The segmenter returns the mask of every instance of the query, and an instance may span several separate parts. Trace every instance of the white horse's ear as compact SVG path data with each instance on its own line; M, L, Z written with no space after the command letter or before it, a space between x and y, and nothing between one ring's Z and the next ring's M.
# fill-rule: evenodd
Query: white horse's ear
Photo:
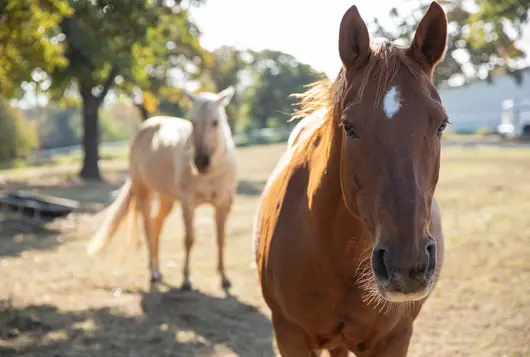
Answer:
M182 93L184 97L186 97L192 101L192 102L196 100L196 95L190 91L186 89L182 89Z
M219 93L218 92L218 96L217 103L222 106L227 106L230 102L235 94L235 90L233 86L230 86Z

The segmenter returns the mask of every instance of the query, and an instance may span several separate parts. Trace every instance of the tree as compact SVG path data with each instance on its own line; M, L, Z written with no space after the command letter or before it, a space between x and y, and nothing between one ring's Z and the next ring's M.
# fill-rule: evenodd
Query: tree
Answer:
M487 62L489 69L488 75L493 71L499 71L506 72L513 76L517 83L521 84L523 78L521 69L526 64L524 60L526 53L516 47L515 40L521 39L524 27L528 24L530 9L530 0L476 0L479 10L470 16L468 21L469 31L463 38L474 52L480 52L488 55ZM486 56L483 61L486 62Z
M474 12L468 1L460 0L455 1L447 0L441 0L440 3L445 7L449 24L447 50L444 60L438 65L434 75L434 82L438 85L456 75L464 76L468 80L480 75L485 76L488 80L492 79L491 75L496 72L507 72L521 79L518 62L526 55L520 50L516 48L515 43L516 37L508 36L511 27L517 29L517 35L520 36L522 27L526 23L529 6L529 1L477 0L478 11ZM390 17L397 24L397 31L391 31L384 28L376 19L373 23L375 32L380 36L393 41L398 40L405 44L409 44L413 36L417 23L431 2L421 0L421 6L411 11L404 7L394 8L389 12ZM513 26L505 25L506 20Z
M0 100L0 162L10 161L30 154L37 144L37 133L34 127L16 113L14 109L10 107L6 101Z
M213 51L213 60L211 65L205 73L203 80L211 82L215 88L215 92L219 92L231 86L237 86L240 80L240 76L249 66L249 60L245 61L245 53L229 46L223 46ZM233 130L240 117L241 103L240 95L236 91L235 95L226 109L230 126Z
M326 75L316 71L307 64L300 63L292 56L281 52L269 50L266 50L252 54L254 58L252 64L255 75L255 79L248 91L247 101L248 111L248 115L257 127L264 128L270 125L285 124L289 117L293 106L297 100L289 96L292 94L302 92L306 90L305 86L319 79L323 79Z
M51 71L56 66L66 65L66 60L63 55L62 48L57 41L51 39L48 35L50 30L54 29L63 17L72 13L67 0L2 0L0 4L0 97L11 98L22 94L20 86L22 82L32 80L31 73L37 68L41 68L46 71Z
M166 101L170 99L181 98L182 90L171 80L177 69L179 78L184 81L198 79L205 70L211 66L212 60L211 54L202 48L199 41L200 32L196 25L191 21L187 10L179 8L179 19L174 16L161 16L155 30L164 40L154 44L149 42L145 43L153 52L153 60L147 70L147 76L140 78L131 78L127 81L123 81L117 88L122 92L133 97L136 105L140 112L143 121L151 115L158 111L161 101ZM174 20L178 20L176 25Z
M107 0L80 1L70 0L70 4L74 11L73 15L64 18L59 27L60 33L64 34L65 54L69 65L51 72L55 97L62 96L65 90L75 88L81 97L83 108L83 141L84 153L83 164L80 174L81 178L100 179L99 161L99 118L98 111L110 89L117 83L124 89L129 84L145 87L150 85L160 72L166 73L166 68L160 69L160 54L168 54L164 48L172 41L179 41L186 44L194 42L199 35L198 29L189 22L188 13L180 5L180 1L155 0L151 1ZM170 33L179 35L174 38L167 38ZM170 67L176 65L169 62Z

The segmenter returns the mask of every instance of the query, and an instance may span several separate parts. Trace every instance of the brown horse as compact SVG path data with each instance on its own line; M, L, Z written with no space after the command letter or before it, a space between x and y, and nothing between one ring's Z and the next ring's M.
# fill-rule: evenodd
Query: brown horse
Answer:
M271 176L262 195L255 222L254 238L256 258L263 295L272 313L272 321L279 350L283 357L317 356L322 351L329 351L332 356L347 356L350 351L361 357L406 357L415 319L423 304L436 285L443 262L443 238L440 213L433 197L439 176L441 144L440 137L449 120L432 81L433 70L444 55L447 35L447 19L441 6L434 1L420 22L410 47L401 47L387 42L371 47L367 28L355 5L348 10L341 20L338 45L343 67L335 81L318 83L301 96L302 109L293 117L303 117L316 112L312 120L302 121L290 140L287 151Z

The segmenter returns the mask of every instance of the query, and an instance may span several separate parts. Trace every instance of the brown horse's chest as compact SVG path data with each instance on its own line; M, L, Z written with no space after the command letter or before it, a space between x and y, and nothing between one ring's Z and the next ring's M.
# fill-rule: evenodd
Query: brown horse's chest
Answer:
M382 307L373 302L369 305L363 301L363 295L359 290L343 286L336 286L333 290L339 293L332 295L321 293L313 293L311 297L312 302L310 307L314 312L315 320L310 322L306 327L311 331L312 339L315 348L322 349L334 348L340 345L347 345L352 351L361 352L369 349L382 337L389 333L399 321L399 315L387 311Z
M374 302L367 303L364 290L359 289L359 285L352 271L351 275L340 274L327 263L320 265L315 263L311 269L281 271L281 276L275 274L278 281L274 284L276 288L273 306L278 303L288 319L294 322L308 332L310 343L314 349L330 349L340 346L347 346L351 350L358 353L369 350L394 329L400 321L402 316ZM295 261L297 257L291 255ZM310 258L308 260L317 261Z

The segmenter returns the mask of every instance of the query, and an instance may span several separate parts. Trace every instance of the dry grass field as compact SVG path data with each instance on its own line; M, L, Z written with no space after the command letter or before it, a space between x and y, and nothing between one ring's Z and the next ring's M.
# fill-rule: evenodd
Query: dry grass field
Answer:
M229 234L226 263L233 286L230 297L221 291L215 260L216 249L211 208L201 208L196 221L197 242L192 254L192 280L197 291L182 293L173 288L180 285L183 250L183 237L180 210L175 208L162 233L161 264L168 286L153 290L149 288L146 251L144 247L120 260L123 232L117 237L106 253L90 260L84 254L87 240L99 221L95 214L110 202L108 194L123 182L126 163L122 160L106 160L103 165L108 182L104 184L81 184L72 173L78 168L65 166L61 171L41 168L4 177L3 188L19 188L77 199L83 201L83 212L79 214L77 228L51 224L37 233L16 233L5 223L0 230L0 356L77 357L247 356L274 356L275 350L268 311L261 297L252 261L250 232L257 198L285 144L243 148L239 150L240 184L234 210L229 221ZM443 163L437 196L441 206L446 237L446 260L440 284L417 320L409 357L529 357L530 350L530 149L476 148L445 148L443 154Z

